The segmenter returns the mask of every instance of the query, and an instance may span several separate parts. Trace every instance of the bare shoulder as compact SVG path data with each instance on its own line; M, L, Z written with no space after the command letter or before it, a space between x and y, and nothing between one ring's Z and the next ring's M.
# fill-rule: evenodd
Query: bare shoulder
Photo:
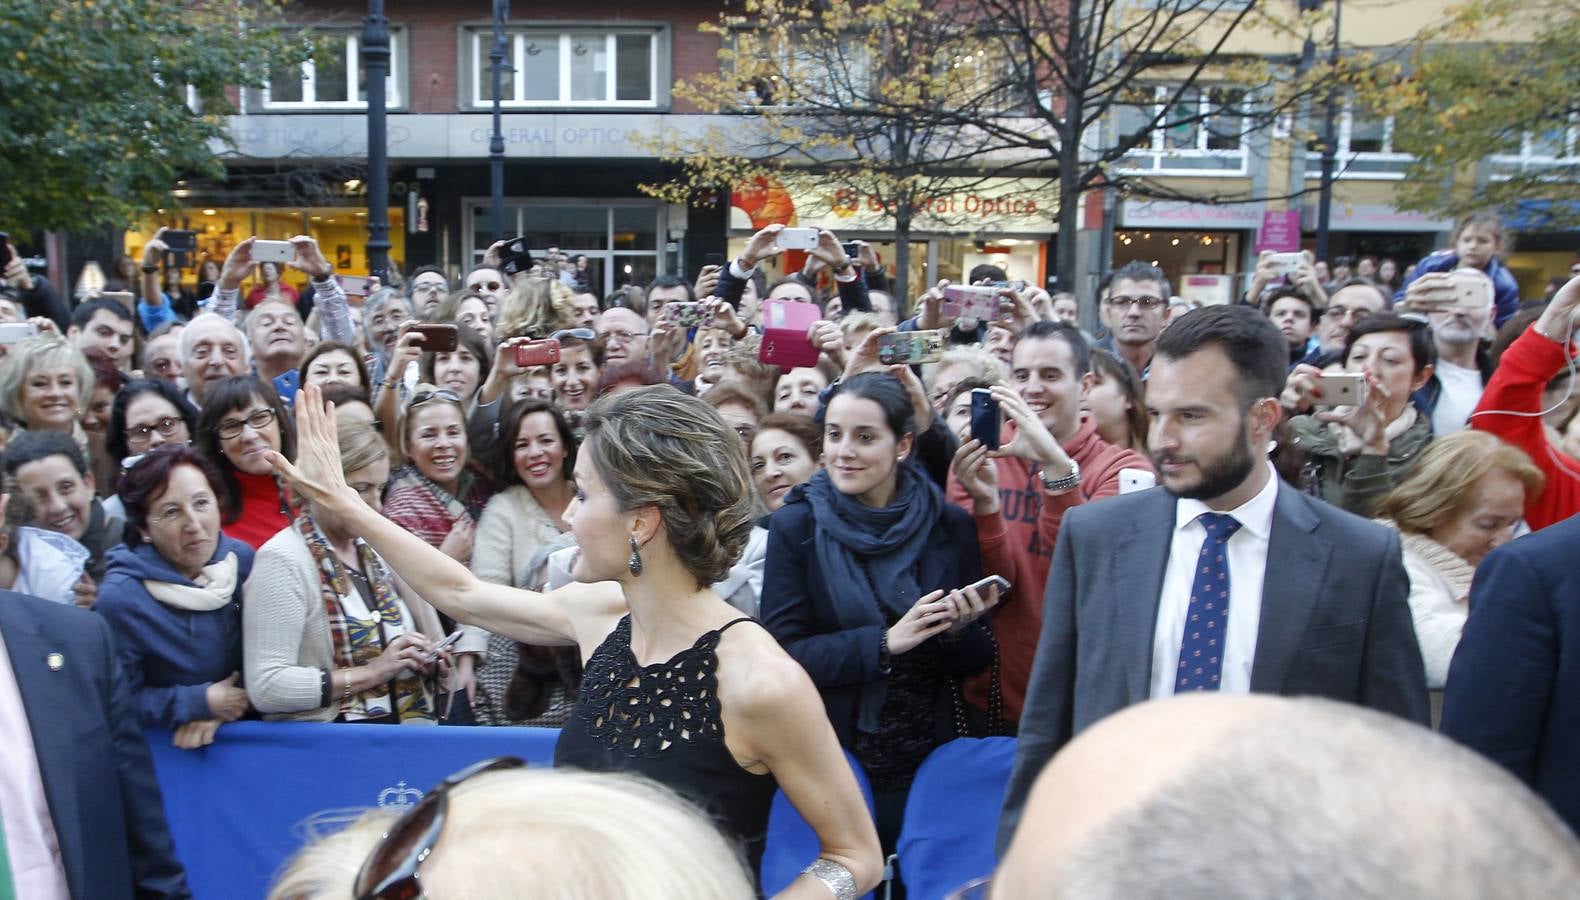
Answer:
M617 582L607 581L591 583L572 582L545 594L545 598L559 609L585 661L602 642L628 610L624 595Z
M717 649L719 662L718 687L720 703L728 716L748 722L780 721L787 716L793 717L805 704L813 704L810 708L822 713L821 696L805 671L759 623L741 623L725 632Z

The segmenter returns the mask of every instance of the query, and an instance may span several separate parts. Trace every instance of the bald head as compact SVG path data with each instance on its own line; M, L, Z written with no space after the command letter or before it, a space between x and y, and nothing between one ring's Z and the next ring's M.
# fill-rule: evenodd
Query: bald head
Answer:
M1053 758L1036 782L1008 853L993 882L995 898L1229 898L1340 896L1351 898L1475 898L1491 896L1558 896L1580 880L1580 846L1544 803L1505 771L1453 742L1409 722L1351 705L1310 698L1202 695L1136 705L1090 728Z

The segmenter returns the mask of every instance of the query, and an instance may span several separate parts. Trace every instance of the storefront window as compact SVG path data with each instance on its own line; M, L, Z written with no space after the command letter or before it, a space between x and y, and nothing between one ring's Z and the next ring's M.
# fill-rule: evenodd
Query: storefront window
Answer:
M207 208L183 210L172 216L153 217L124 235L125 253L140 260L144 247L159 227L185 228L197 231L197 252L181 262L187 284L197 284L197 270L206 260L222 263L237 243L249 237L283 240L303 233L314 237L338 274L368 275L366 210L344 207L316 207L291 209L242 208ZM392 268L404 270L405 208L392 206L389 210L391 248L389 254ZM306 275L290 268L284 278L299 287L307 282Z
M535 259L552 246L572 257L580 255L588 256L589 282L592 291L601 297L624 284L648 284L658 273L662 206L635 202L612 205L589 203L530 204L518 202L506 203L503 237L525 237ZM497 238L486 202L469 201L472 215L469 220L472 266L481 261L484 252Z
M1242 233L1231 231L1198 232L1194 231L1125 229L1116 232L1113 250L1113 266L1117 268L1130 261L1140 261L1162 268L1176 295L1204 302L1228 302L1245 290L1240 266Z

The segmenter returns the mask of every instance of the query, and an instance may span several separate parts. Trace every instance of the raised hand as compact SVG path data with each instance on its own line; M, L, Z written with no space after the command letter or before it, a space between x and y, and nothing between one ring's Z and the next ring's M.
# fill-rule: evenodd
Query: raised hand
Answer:
M355 509L363 500L349 486L344 477L338 443L335 412L332 407L325 409L320 385L308 384L302 387L296 409L297 457L294 463L276 451L269 451L268 458L276 473L288 482L299 496L334 511Z

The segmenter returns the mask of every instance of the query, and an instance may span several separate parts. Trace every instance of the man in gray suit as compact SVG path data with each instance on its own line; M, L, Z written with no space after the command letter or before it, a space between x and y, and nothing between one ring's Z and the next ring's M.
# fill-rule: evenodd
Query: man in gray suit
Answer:
M1424 669L1407 602L1409 586L1396 533L1281 484L1265 454L1281 413L1278 400L1287 367L1287 342L1273 324L1248 306L1213 306L1188 313L1169 326L1159 339L1145 396L1152 419L1149 440L1161 487L1070 510L1060 530L1046 591L1043 626L1020 726L1018 749L997 840L1001 855L1007 847L1032 784L1048 759L1080 732L1113 712L1148 700L1196 690L1319 696L1358 704L1427 724L1429 715Z

